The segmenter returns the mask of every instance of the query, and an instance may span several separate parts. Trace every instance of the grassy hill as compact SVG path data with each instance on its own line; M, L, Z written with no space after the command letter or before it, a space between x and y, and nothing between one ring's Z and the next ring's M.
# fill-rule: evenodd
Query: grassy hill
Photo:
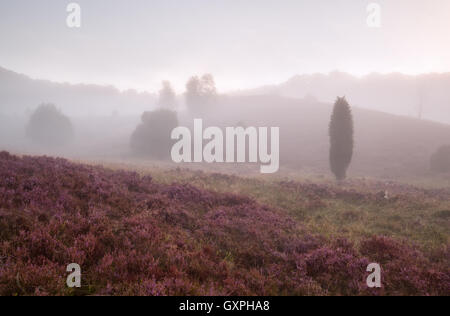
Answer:
M249 126L280 126L280 156L282 167L307 173L328 174L328 127L332 106L331 100L337 96L345 94L353 108L355 123L355 153L349 174L353 176L373 177L391 180L414 180L426 178L429 183L437 177L429 172L430 157L439 147L450 143L450 125L391 114L397 108L394 103L403 99L399 96L389 99L386 91L380 100L378 108L373 104L378 98L370 98L371 109L382 109L387 112L369 110L361 99L365 94L347 95L348 89L357 87L358 79L340 74L327 76L301 76L288 81L289 93L276 93L265 89L243 92L251 95L220 95L215 105L199 116L204 119L205 126L235 126L240 123ZM49 154L82 159L109 158L125 158L130 156L129 139L140 120L141 112L155 108L156 96L147 93L121 92L114 88L91 85L75 85L55 83L43 80L37 80L0 68L0 148L15 152L31 154ZM58 150L51 150L32 145L25 137L25 130L30 111L43 102L55 102L60 109L71 118L75 129L75 141L68 147ZM365 88L368 95L373 96L380 88L393 93L409 91L414 80L406 76L374 76L364 79L364 85L386 79L382 84L373 84L379 88L372 90ZM322 90L328 102L321 102L311 96L299 99L307 94L304 89L308 82L319 92L322 84L329 88ZM430 80L441 95L442 85L449 79L447 74L420 77L420 82ZM178 114L182 125L191 126L194 118L181 107ZM448 106L444 106L446 98L442 96L441 101L432 103L439 105L443 115ZM398 83L388 88L391 81ZM296 98L282 96L295 94Z
M247 126L280 126L280 157L282 165L299 170L313 171L324 174L329 172L328 152L329 148L328 127L333 104L319 102L312 98L302 99L285 98L280 96L260 95L259 96L223 97L210 116L206 120L209 125L218 125L235 126L237 122L242 122ZM355 153L350 172L351 176L370 176L394 179L431 176L429 169L430 157L439 147L450 142L450 125L427 121L354 107L353 110L355 126Z
M329 175L328 153L329 149L328 126L332 108L332 104L318 102L312 99L293 99L266 95L241 97L221 96L216 106L203 116L204 126L234 126L242 124L246 126L280 126L280 161L282 169L299 173L321 175ZM353 107L355 126L355 152L349 172L350 177L371 177L385 180L422 181L450 184L448 175L436 175L430 172L430 156L441 146L450 143L450 125L400 116ZM139 122L139 116L97 116L72 118L75 130L75 141L69 146L59 149L39 148L25 139L26 118L13 118L0 115L0 148L14 152L30 154L48 154L86 160L101 159L131 159L129 143L130 137ZM184 111L179 111L180 125L191 127L194 118Z
M45 157L17 157L2 151L0 160L0 295L93 295L97 294L182 295L383 295L448 294L450 290L448 227L450 205L448 189L429 190L392 183L389 198L379 192L386 187L378 182L350 182L344 186L249 178L176 169L156 171L141 169L136 172L72 163L65 160ZM382 289L368 289L365 283L367 265L372 262L380 263L383 271ZM82 288L74 290L65 287L66 266L74 261L82 266Z

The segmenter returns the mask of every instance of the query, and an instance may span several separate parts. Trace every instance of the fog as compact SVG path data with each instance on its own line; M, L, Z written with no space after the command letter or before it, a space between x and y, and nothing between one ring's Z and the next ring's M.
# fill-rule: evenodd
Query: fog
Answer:
M274 0L225 1L221 0L190 0L186 1L166 0L136 0L131 3L118 0L76 1L81 7L81 28L66 27L66 1L43 0L38 2L22 0L11 1L1 0L0 37L2 41L0 53L1 66L37 78L49 79L57 82L92 83L117 86L121 90L133 89L156 92L162 79L170 79L178 92L183 92L185 81L194 73L214 73L220 91L254 88L263 85L283 82L296 75L331 72L338 69L359 76L375 72L384 73L399 72L409 74L436 72L448 72L450 68L449 1L437 0L430 3L419 0L377 1L381 8L381 28L371 28L367 25L369 1L348 0L343 3L329 0L310 1L306 0L286 0L281 3Z
M367 26L367 2L349 1L340 4L330 1L219 1L135 1L128 3L117 1L77 1L81 9L81 28L71 28L66 25L66 3L51 1L0 1L0 39L0 149L22 154L47 154L83 160L132 162L155 161L154 157L137 157L130 144L135 130L144 123L143 113L163 108L175 111L180 126L192 127L194 118L201 118L206 126L280 127L280 156L282 169L329 174L329 142L328 127L334 102L338 96L345 96L353 110L355 129L355 151L349 174L393 179L411 176L430 176L430 158L440 147L450 143L450 56L449 20L450 4L446 0L427 3L420 1L380 1L382 25L375 28ZM40 104L53 104L60 114L69 119L73 137L62 146L47 146L29 136L38 131L28 127ZM190 77L211 74L209 81L197 91L199 98L189 98ZM170 131L163 134L171 144ZM45 120L39 123L44 126L54 124ZM165 79L167 91L161 90Z
M131 137L141 120L140 116L145 111L153 111L161 106L158 94L119 93L116 89L93 86L72 86L30 81L29 85L21 84L17 91L33 85L46 87L42 93L37 89L24 93L12 94L13 88L3 92L4 103L13 106L2 106L0 147L18 153L55 155L84 160L129 162L136 163L156 160L151 157L136 157L131 150ZM193 112L187 107L185 95L176 95L174 102L180 126L192 127L194 118L202 118L205 126L280 127L280 155L282 170L286 169L323 174L328 174L328 126L333 103L320 101L321 95L314 97L310 95L295 98L267 92L263 88L259 95L250 90L247 95L241 91L239 95L218 93L213 100L198 111ZM381 177L392 179L408 176L421 176L429 174L430 156L441 146L447 144L450 137L450 125L419 118L415 115L403 116L353 106L355 126L355 153L351 169L352 175ZM26 134L27 126L34 111L43 100L54 103L59 110L70 118L75 134L74 139L63 147L49 147L34 143ZM165 141L173 143L167 130ZM389 92L383 96L389 101ZM392 99L398 96L392 91ZM165 161L171 162L168 154ZM206 163L202 168L209 168ZM351 103L353 98L348 98Z
M0 296L177 296L161 306L169 312L259 311L282 314L272 296L333 296L448 295L450 291L450 0L128 0L0 0ZM225 297L257 297L249 301ZM188 296L202 297L201 302Z

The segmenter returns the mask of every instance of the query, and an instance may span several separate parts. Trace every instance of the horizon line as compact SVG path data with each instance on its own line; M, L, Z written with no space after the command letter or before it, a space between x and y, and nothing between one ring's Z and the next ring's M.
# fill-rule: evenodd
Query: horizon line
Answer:
M296 78L306 76L330 76L334 74L341 74L346 75L358 80L361 80L371 76L387 76L398 75L408 77L416 77L436 75L450 75L450 71L436 72L437 71L431 72L415 73L415 74L397 71L385 72L380 72L374 71L359 75L349 72L337 69L327 72L320 72L298 73L291 76L284 80L284 81L258 85L250 88L234 89L230 89L224 90L221 94L233 93L245 91L250 91L269 87L278 86L287 83ZM121 88L112 83L90 82L84 82L68 81L38 77L35 77L28 74L10 69L0 65L0 70L10 72L16 75L25 77L31 80L49 82L54 84L58 84L76 86L95 86L105 88L111 88L116 90L120 93L135 92L138 94L144 94L157 95L160 87L157 88L153 91L146 89L140 89L135 87ZM192 74L187 77L186 82L191 77L200 74ZM161 79L161 83L166 80L170 82L172 80L165 78L167 79ZM177 96L184 93L176 92Z

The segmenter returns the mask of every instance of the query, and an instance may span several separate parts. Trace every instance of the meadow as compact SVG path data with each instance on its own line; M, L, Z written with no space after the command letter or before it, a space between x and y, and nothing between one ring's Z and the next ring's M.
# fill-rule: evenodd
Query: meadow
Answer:
M450 188L429 188L363 179L353 179L339 185L325 179L320 181L267 178L176 168L147 168L142 166L109 164L96 166L47 157L15 156L3 151L0 155L0 295L446 295L450 293L449 248ZM382 266L382 289L368 289L366 267L374 261ZM66 287L66 266L73 262L82 266L82 288Z

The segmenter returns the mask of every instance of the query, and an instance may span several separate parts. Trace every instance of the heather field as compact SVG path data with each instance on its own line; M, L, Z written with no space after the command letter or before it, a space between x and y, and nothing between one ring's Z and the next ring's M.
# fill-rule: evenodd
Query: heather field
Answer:
M450 249L449 245L450 191L449 187L430 189L391 182L359 179L350 180L340 185L326 181L297 180L233 175L172 168L148 168L111 165L95 166L46 157L15 156L3 151L0 155L0 295L446 295L450 294ZM382 289L368 289L366 266L374 261L382 266ZM66 266L77 262L82 268L82 288L66 287Z

